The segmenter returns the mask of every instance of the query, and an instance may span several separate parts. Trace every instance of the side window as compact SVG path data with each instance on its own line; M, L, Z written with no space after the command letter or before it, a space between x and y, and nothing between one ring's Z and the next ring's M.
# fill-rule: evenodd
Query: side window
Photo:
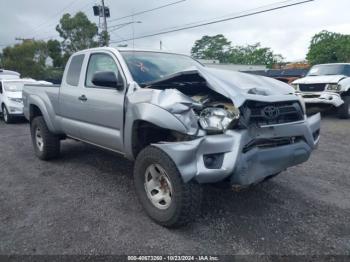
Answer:
M82 64L84 59L84 55L83 54L81 55L77 55L72 58L70 63L66 79L67 84L71 85L72 86L78 86L79 82L80 75L82 67Z
M92 54L90 57L87 70L85 85L86 87L95 88L97 87L92 82L93 75L97 72L104 72L108 71L110 72L114 72L117 77L119 77L120 76L118 67L114 60L110 55L99 53L95 54Z
M350 66L349 65L345 65L345 75L349 77L350 77Z
M2 82L1 80L0 82L0 94L2 94L3 93Z

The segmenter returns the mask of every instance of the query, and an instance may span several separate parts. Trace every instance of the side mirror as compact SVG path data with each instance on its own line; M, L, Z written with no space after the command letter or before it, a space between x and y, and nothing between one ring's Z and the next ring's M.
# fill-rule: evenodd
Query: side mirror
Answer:
M120 81L118 79L115 73L111 71L105 71L101 72L97 72L93 75L92 82L95 86L98 86L110 88L115 88L118 90L124 89L123 88L123 83Z

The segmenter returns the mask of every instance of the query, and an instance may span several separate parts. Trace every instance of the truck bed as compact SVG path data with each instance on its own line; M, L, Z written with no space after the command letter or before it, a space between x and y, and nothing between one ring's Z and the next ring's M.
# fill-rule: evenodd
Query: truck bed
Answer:
M59 101L60 85L55 85L33 84L24 85L23 92L24 114L29 121L29 117L30 107L31 102L36 100L41 102L45 104L44 108L45 108L50 119L55 120L57 115L59 111ZM56 123L51 123L54 125Z

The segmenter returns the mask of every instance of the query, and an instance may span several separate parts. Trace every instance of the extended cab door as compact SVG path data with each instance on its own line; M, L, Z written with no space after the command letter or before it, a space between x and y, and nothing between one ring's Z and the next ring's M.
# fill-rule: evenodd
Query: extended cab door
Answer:
M117 59L114 54L108 51L99 51L97 52L92 52L87 56L86 73L84 81L84 85L79 95L81 108L79 115L79 119L82 123L81 134L82 139L88 142L110 149L117 151L123 151L123 141L122 137L124 110L124 100L126 89L125 84L126 82ZM97 86L92 83L93 75L98 72L114 72L115 74L123 84L123 88L111 87Z
M61 120L62 129L67 135L77 139L81 139L81 112L83 109L82 104L79 99L79 98L82 93L83 86L82 81L83 75L82 71L85 54L79 54L72 56L68 63L68 67L62 82L60 90L59 101L59 116L61 117L62 121Z
M2 112L2 106L1 106L3 103L3 91L4 93L3 89L2 80L0 80L0 112Z

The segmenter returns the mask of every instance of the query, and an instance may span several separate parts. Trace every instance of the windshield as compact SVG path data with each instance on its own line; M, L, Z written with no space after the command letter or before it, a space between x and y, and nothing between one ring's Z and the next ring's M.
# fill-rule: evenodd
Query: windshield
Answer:
M155 52L129 51L120 51L127 64L132 76L137 83L142 86L150 82L160 80L165 77L175 73L183 71L191 67L200 65L197 61L187 56L183 55Z
M331 65L321 65L313 66L310 70L307 75L309 76L313 76L332 75L343 75L350 76L350 65L346 65L335 64Z
M4 82L4 87L5 91L10 92L22 92L24 84L28 84L29 82L28 83L26 82L21 81L21 82L12 81L10 82Z

